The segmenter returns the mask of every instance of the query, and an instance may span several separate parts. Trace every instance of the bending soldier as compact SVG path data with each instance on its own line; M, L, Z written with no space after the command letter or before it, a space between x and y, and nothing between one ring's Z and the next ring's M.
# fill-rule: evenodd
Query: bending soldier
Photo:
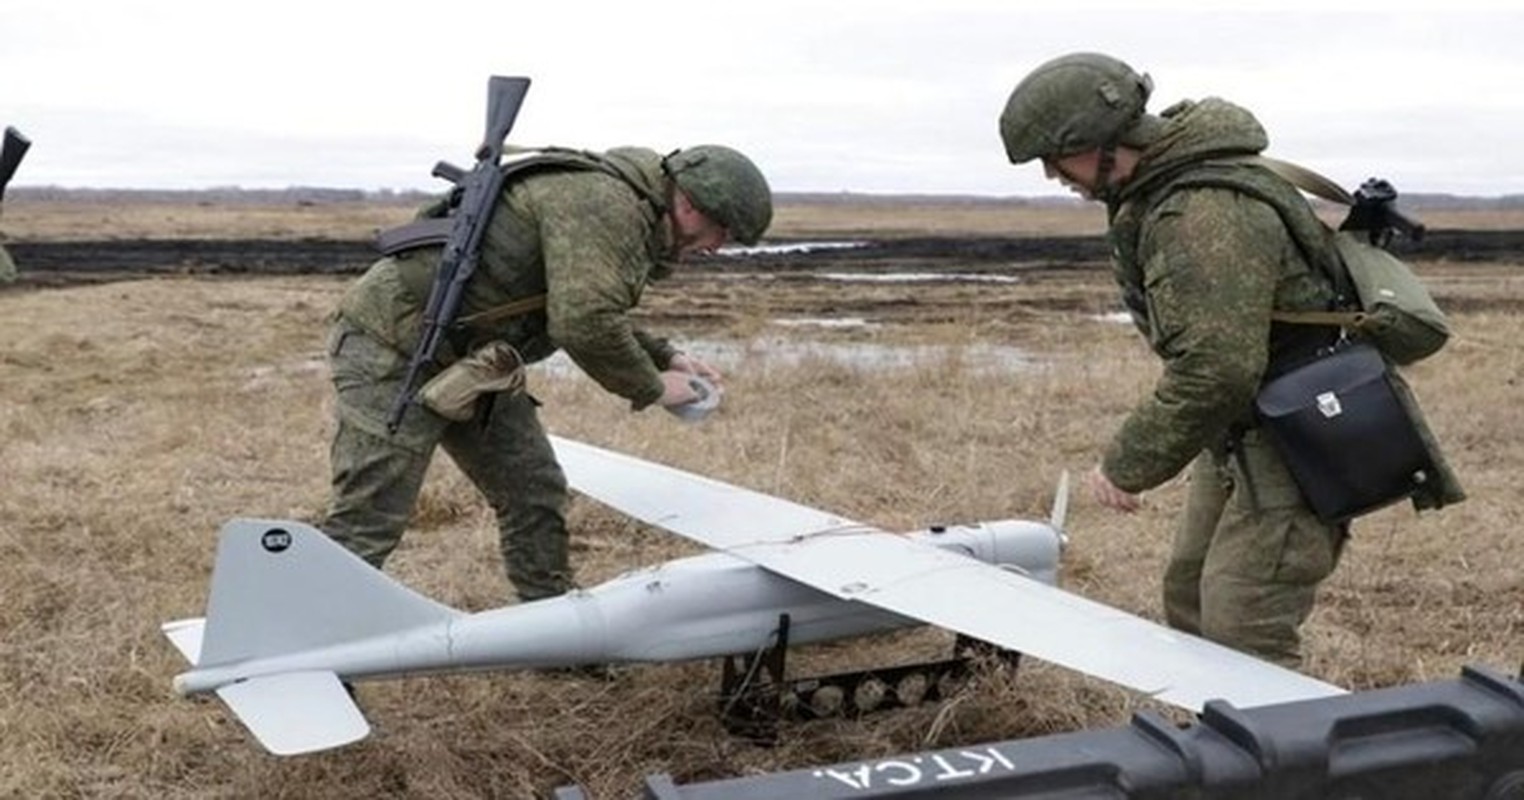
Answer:
M645 287L688 254L710 251L731 240L755 244L772 220L771 194L764 176L746 156L728 147L704 144L664 156L644 148L620 148L603 154L554 149L538 152L532 165L511 172L496 201L456 324L423 379L435 386L471 381L468 366L492 369L542 360L560 349L603 388L630 401L632 407L677 406L699 399L689 378L722 379L714 368L635 326L628 316ZM328 351L337 398L337 428L331 448L332 495L322 530L379 569L402 537L435 447L442 447L487 500L496 517L507 575L522 601L560 594L572 586L564 516L567 486L530 396L520 390L522 376L494 384L472 403L452 407L414 406L389 433L387 412L403 383L441 253L439 244L405 248L374 263L343 297L330 334Z

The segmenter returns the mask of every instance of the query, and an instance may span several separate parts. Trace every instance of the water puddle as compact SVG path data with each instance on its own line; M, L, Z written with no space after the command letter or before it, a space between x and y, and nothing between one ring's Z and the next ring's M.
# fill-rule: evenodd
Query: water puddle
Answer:
M818 318L800 317L798 318L777 318L770 320L770 324L788 328L845 329L875 330L884 327L880 324L868 322L864 317L844 317Z
M811 362L821 362L870 371L915 370L957 362L965 369L978 373L1020 371L1033 369L1039 361L1031 353L1014 346L982 343L960 344L889 344L866 342L833 342L769 336L750 340L692 339L679 342L682 349L710 363L722 371L796 365ZM563 352L558 353L533 367L549 375L562 376L577 372L577 368Z
M981 273L955 273L949 272L925 273L828 273L812 273L813 277L824 280L847 282L888 283L923 283L928 282L1012 284L1021 282L1021 278L1016 276Z
M737 245L728 245L718 249L715 255L724 256L770 255L785 254L797 254L828 250L852 249L866 246L869 242L861 241L807 241L786 243L760 244L751 246Z

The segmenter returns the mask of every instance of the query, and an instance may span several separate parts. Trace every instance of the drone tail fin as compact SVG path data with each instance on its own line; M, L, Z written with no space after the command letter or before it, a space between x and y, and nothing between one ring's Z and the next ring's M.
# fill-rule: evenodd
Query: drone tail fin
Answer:
M301 653L449 619L460 614L397 583L312 527L291 521L239 519L230 521L221 532L205 617L166 622L161 630L194 668L176 678L175 687L183 695L214 691L267 749L281 756L337 747L364 737L370 729L337 672L301 665Z

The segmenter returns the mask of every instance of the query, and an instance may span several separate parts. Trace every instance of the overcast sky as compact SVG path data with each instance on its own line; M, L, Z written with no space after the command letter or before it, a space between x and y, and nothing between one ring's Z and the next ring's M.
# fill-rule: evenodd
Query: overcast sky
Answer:
M1155 78L1154 112L1181 98L1224 97L1251 108L1271 132L1271 153L1313 167L1352 187L1373 174L1389 178L1400 190L1492 196L1524 192L1524 12L1518 3L1364 3L1333 14L1329 2L1143 4L1016 0L606 0L410 0L5 0L0 15L0 123L14 125L35 142L15 184L151 188L256 187L441 188L428 170L440 158L466 165L483 127L488 75L528 75L534 82L509 141L596 148L636 143L662 151L707 141L731 144L753 156L779 191L911 192L998 195L1062 194L1032 166L1013 168L1004 159L995 121L1011 89L1028 70L1051 57L1075 50L1108 51Z

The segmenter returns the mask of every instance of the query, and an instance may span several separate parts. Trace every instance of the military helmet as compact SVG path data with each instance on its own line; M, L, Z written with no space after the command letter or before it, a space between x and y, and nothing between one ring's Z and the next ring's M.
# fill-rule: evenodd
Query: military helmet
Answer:
M1034 70L1015 87L1000 117L1000 133L1010 162L1018 164L1040 158L1062 157L1117 143L1124 132L1142 115L1153 85L1150 78L1112 57L1096 53L1073 53L1048 61Z
M766 179L753 162L740 152L726 146L709 144L682 149L667 156L663 162L665 170L688 196L696 208L712 220L726 228L733 239L747 245L755 244L770 224L772 217L772 195Z

